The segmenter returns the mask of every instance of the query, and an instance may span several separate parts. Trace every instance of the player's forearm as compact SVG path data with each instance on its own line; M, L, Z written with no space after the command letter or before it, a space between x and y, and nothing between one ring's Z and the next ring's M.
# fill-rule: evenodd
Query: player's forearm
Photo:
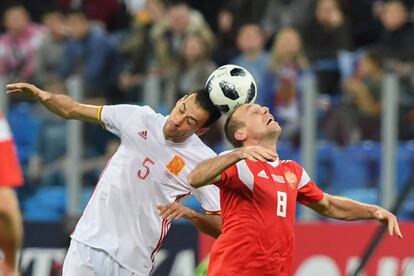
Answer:
M352 220L373 219L375 218L374 214L377 210L381 208L381 207L375 205L367 204L341 197L335 196L330 196L330 194L328 198L329 202L327 209L321 214L329 217L341 220L345 220L349 221Z
M11 268L15 268L17 264L17 253L20 248L22 240L22 227L20 210L18 205L16 196L12 190L7 191L3 189L0 193L0 197L2 202L0 204L0 247L3 251L5 256L5 263Z
M211 159L206 160L197 165L195 169L191 172L187 178L189 184L194 187L200 187L211 183L216 181L219 176L222 172L236 163L242 159L240 155L238 150L235 150L227 154L215 157Z
M60 94L54 94L43 90L37 89L34 95L36 99L50 111L66 119L72 119L92 122L99 123L98 112L99 106L88 105L79 103L75 101L68 96Z
M41 90L39 90L35 95L36 100L43 105L50 111L66 119L78 119L75 113L77 103L69 97L65 95L60 95Z
M216 239L221 233L221 216L219 215L204 215L194 211L194 215L190 220L196 227L199 231L211 236Z

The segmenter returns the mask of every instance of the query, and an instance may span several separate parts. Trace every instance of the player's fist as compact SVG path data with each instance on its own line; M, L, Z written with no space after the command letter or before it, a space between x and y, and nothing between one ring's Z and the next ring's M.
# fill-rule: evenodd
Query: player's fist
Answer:
M277 155L275 151L270 150L261 146L245 146L247 147L242 147L237 149L239 154L239 158L242 159L247 159L254 162L261 161L265 162L268 161L274 161L277 159Z
M6 93L9 94L13 94L26 96L36 100L37 99L38 99L42 92L42 90L31 84L27 83L15 83L11 84L6 85Z
M382 208L380 208L374 212L374 217L378 220L382 222L387 224L388 228L389 235L393 236L394 233L396 233L400 239L401 238L403 237L401 231L400 231L398 222L396 216L394 215L390 212Z

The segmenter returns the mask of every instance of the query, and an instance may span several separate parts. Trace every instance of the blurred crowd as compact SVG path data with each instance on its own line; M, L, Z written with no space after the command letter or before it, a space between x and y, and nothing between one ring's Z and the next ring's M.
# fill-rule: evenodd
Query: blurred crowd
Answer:
M394 72L400 80L399 111L399 140L414 139L414 1L342 0L243 0L210 1L126 0L36 0L16 1L2 0L0 6L3 22L0 38L0 78L6 82L31 82L46 90L58 93L69 93L65 81L74 74L82 80L83 102L98 104L132 103L143 105L148 104L165 115L178 98L190 91L203 87L208 75L218 66L229 63L240 65L251 71L258 85L258 103L269 107L284 129L281 139L298 148L300 141L303 89L300 81L307 73L316 76L318 95L318 138L343 146L366 140L379 141L381 131L381 105L383 77L386 72ZM29 189L37 184L46 185L63 185L67 129L67 123L39 106L18 98L11 98L8 117L15 136ZM84 171L85 183L93 184L106 159L115 151L118 142L97 127L89 126L84 129L85 151ZM225 147L221 124L217 124L203 139L217 152Z

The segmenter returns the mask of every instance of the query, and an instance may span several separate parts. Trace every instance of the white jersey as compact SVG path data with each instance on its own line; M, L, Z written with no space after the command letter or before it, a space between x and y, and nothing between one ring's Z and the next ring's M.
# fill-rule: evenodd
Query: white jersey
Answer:
M101 111L100 119L105 128L121 138L121 144L114 156L109 160L74 232L72 238L91 247L102 249L112 256L114 260L124 267L139 275L148 275L154 266L154 258L162 243L170 226L171 221L164 220L159 215L157 205L169 204L193 192L201 204L202 208L208 211L216 212L220 210L219 201L219 189L211 185L198 189L194 189L187 183L186 178L191 171L201 161L215 156L214 152L204 144L197 136L193 135L183 143L175 143L165 140L162 130L166 117L156 113L149 106L117 105L115 106L104 106Z

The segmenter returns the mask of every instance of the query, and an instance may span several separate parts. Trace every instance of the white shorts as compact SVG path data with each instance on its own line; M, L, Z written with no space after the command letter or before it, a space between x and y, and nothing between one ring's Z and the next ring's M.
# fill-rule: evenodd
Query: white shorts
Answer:
M104 251L99 249L90 247L82 243L72 239L63 265L63 272L62 276L129 276L138 275L123 267Z

